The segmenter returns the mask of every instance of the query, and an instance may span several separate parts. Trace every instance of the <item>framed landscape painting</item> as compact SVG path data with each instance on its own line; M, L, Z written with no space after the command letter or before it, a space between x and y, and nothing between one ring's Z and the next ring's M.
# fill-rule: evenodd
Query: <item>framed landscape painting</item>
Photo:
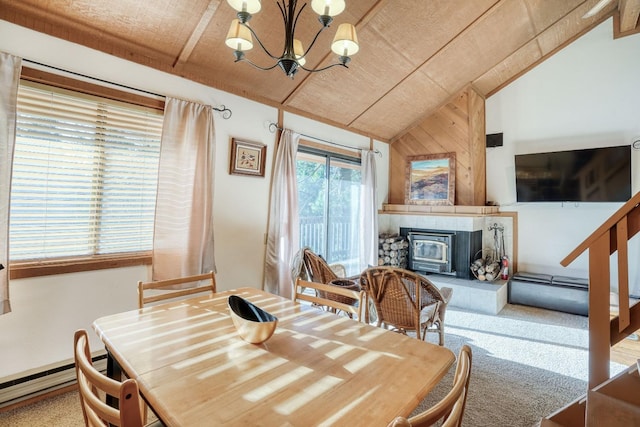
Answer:
M265 171L265 167L266 145L258 143L242 141L233 138L231 139L230 160L230 166L229 173L239 175L247 175L264 177Z
M413 156L407 157L406 176L405 204L446 205L453 205L455 198L455 153L438 154Z

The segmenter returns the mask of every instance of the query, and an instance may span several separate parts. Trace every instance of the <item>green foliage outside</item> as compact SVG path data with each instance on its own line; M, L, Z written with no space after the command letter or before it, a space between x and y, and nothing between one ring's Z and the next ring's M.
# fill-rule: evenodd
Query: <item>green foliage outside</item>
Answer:
M297 160L297 175L300 217L323 217L325 213L327 180L325 163L302 160ZM349 217L353 208L358 208L352 205L354 200L359 200L352 192L359 191L361 176L359 168L343 167L341 162L339 166L330 166L329 171L330 199L328 216L335 218Z
M357 220L358 216L361 173L359 165L334 158L330 159L329 175L327 178L327 158L323 156L306 154L299 157L296 164L299 201L299 214L301 223L300 236L301 246L308 246L331 263L336 262L342 263L350 274L355 271L358 251ZM327 190L329 194L327 201Z

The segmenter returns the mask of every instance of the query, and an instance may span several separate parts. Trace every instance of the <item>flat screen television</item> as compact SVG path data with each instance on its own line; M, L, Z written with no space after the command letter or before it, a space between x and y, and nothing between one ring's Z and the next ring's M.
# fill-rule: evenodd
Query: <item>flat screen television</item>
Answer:
M515 169L517 202L626 202L631 196L631 146L620 146L529 154L515 155Z

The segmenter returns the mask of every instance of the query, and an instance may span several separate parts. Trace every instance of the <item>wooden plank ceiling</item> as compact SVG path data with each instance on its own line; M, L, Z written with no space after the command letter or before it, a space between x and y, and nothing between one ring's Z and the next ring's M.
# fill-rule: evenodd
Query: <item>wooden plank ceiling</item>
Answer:
M583 18L600 0L348 0L346 9L319 38L307 57L307 67L324 66L336 60L329 48L335 29L342 22L356 24L361 49L346 69L339 67L317 73L299 72L294 79L287 78L281 70L260 71L245 63L234 63L232 51L223 43L235 11L223 0L153 0L0 0L0 19L184 77L226 91L385 141L394 141L470 84L483 96L489 96L614 13L620 34L637 32L640 0L605 0L604 7L591 17ZM249 23L269 49L278 52L283 43L282 19L275 0L262 0L262 9ZM296 35L307 47L319 27L316 15L307 4L298 22ZM257 46L246 55L258 64L267 65L269 60Z

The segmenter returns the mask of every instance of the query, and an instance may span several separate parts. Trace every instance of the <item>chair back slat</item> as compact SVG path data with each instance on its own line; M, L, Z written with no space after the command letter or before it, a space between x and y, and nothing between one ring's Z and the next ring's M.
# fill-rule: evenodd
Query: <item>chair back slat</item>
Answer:
M142 308L147 304L160 301L177 298L200 293L216 293L216 282L214 273L211 271L208 273L164 280L148 282L138 281L138 307ZM205 285L198 285L202 281L206 281ZM148 291L160 291L150 294Z
M137 383L134 379L129 379L123 382L119 382L105 376L93 366L86 330L77 330L74 336L74 358L80 398L85 424L92 427L104 427L105 424L123 427L143 427L143 412ZM119 405L118 410L108 404L100 397L105 395L118 399Z
M366 303L364 291L360 290L355 290L329 284L312 282L297 278L295 284L292 298L294 302L306 301L316 305L336 310L342 311L348 314L355 315L359 321L363 321L363 307ZM345 297L354 300L354 304L346 304L330 297L332 295ZM304 293L305 289L311 289L315 291L315 295L311 295Z
M456 401L448 418L443 422L441 427L460 427L465 405L467 389L463 390L461 398Z
M426 427L434 425L440 420L443 420L442 427L460 427L466 404L466 400L468 394L472 363L472 353L471 348L467 345L463 345L459 352L453 386L444 398L425 411L410 418L398 417L391 422L387 427Z

